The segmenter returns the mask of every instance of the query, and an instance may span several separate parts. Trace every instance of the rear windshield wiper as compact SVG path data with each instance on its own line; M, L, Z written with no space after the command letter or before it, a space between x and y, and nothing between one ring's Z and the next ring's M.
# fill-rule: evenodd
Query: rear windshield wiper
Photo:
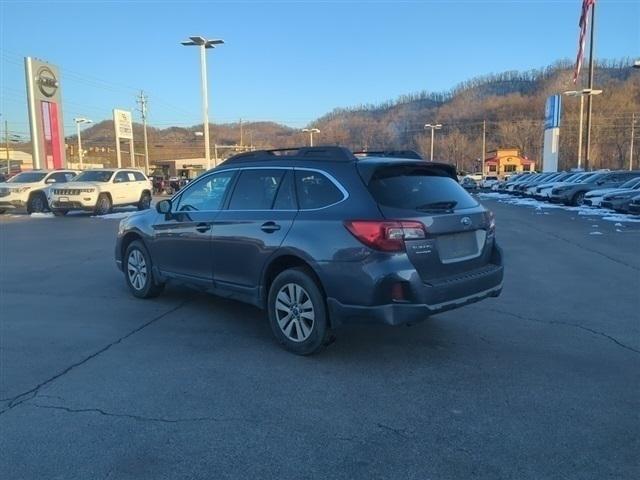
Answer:
M421 205L415 208L416 210L423 211L442 211L446 212L449 211L453 211L458 202L456 201L443 201L439 202L434 202Z

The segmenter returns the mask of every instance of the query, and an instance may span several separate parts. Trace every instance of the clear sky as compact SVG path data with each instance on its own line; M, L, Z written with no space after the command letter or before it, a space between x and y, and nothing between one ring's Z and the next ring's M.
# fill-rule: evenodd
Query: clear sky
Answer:
M211 116L213 122L272 120L298 127L337 107L380 102L420 90L444 91L472 77L493 72L539 68L561 58L575 58L581 0L443 1L271 1L201 2L178 1L148 2L102 1L49 2L1 0L1 49L2 59L0 112L10 123L10 130L28 132L22 56L30 55L60 66L66 131L72 134L73 116L86 116L96 121L110 118L112 107L134 109L136 90L143 89L149 94L150 122L153 126L190 125L201 123L198 49L179 45L191 34L224 39L226 44L208 53ZM596 56L603 58L640 57L640 0L598 0Z

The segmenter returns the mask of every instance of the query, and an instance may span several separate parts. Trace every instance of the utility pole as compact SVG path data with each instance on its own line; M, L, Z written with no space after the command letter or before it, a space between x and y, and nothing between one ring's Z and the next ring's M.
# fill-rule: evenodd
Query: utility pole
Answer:
M139 111L140 111L143 123L144 152L145 160L145 174L149 176L149 154L148 147L147 124L147 103L148 99L145 95L143 91L141 90L140 94L136 102L140 105Z
M632 113L631 130L630 152L629 161L629 170L633 170L633 165L634 137L635 117L635 113Z
M430 160L433 161L434 149L434 134L435 130L438 130L442 128L442 124L425 124L423 129L431 129L431 133L430 154Z
M595 21L595 12L596 2L591 3L591 15L590 38L590 48L588 88L590 90L594 89L593 83L594 77L594 43ZM585 157L585 170L587 170L591 167L590 148L591 136L592 114L592 104L593 100L590 94L587 98L586 138Z
M243 142L243 125L241 117L239 121L240 133L240 145L242 148Z

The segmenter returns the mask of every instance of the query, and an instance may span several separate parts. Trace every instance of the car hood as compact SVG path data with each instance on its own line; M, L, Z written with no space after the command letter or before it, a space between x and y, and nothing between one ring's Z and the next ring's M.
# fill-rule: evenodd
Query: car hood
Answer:
M49 185L42 185L44 184L38 182L34 183L10 183L6 182L0 184L0 189L3 189L14 190L26 187L33 189L34 188L42 188Z
M595 190L586 194L585 197L593 197L602 196L620 189L616 188L605 188L603 189Z
M53 184L53 188L64 189L83 189L94 188L98 189L106 183L102 182L91 182L74 181L70 182L57 184Z
M606 190L610 190L605 193L606 197L622 194L630 193L638 195L640 195L640 192L636 189L628 188L624 188L626 189L608 189ZM632 195L629 197L631 198L634 196Z

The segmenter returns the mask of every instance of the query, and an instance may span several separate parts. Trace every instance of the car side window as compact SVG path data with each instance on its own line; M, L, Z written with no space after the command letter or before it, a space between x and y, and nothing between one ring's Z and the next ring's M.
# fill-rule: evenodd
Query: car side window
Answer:
M286 171L281 169L249 169L241 172L238 180L233 192L228 208L231 210L267 210L272 209L276 194Z
M146 177L140 172L134 171L132 173L134 177L134 181L146 181Z
M227 171L206 176L196 181L182 192L175 207L175 211L204 211L219 210L222 206L226 191L235 173L234 171Z
M274 203L273 208L275 210L297 210L297 206L295 194L294 179L294 174L293 170L288 170L280 184Z
M300 209L315 209L325 207L339 202L344 199L344 195L332 181L322 173L308 170L295 170L296 182L296 187L298 202Z
M127 182L129 181L128 172L121 171L116 174L114 178L113 183L120 183Z

